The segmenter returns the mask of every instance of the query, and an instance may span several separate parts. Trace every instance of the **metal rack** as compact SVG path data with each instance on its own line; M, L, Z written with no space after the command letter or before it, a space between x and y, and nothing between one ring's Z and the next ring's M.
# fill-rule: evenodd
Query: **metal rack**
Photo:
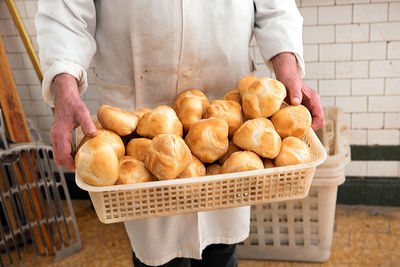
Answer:
M40 143L10 144L4 132L4 125L0 111L0 167L0 216L1 220L0 237L0 265L18 265L23 266L21 247L27 252L33 248L37 255L44 254L48 256L50 251L55 251L55 261L59 260L79 251L81 247L81 242L77 225L63 171L54 161L51 147ZM40 203L40 211L32 205L34 199ZM44 230L49 234L49 240L45 240ZM33 209L33 214L28 214L28 208ZM33 177L33 182L28 181L27 176ZM23 181L21 184L21 176Z

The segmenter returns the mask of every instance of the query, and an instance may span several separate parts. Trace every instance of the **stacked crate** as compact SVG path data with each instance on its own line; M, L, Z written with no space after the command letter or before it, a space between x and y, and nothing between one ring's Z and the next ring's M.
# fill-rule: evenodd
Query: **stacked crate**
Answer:
M344 120L343 111L337 107L325 107L326 127L316 132L328 153L327 160L321 165L317 167L309 194L305 199L251 206L251 222L250 235L243 243L238 246L238 258L272 260L283 260L321 262L329 259L332 240L337 192L338 186L345 181L345 167L350 162L349 129Z

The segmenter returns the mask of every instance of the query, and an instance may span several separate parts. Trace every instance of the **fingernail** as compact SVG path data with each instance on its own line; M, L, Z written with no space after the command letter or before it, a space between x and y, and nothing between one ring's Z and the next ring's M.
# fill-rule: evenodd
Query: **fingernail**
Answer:
M87 134L90 136L95 136L97 132L98 131L91 131Z
M294 97L292 100L293 104L300 104L300 99L298 97Z

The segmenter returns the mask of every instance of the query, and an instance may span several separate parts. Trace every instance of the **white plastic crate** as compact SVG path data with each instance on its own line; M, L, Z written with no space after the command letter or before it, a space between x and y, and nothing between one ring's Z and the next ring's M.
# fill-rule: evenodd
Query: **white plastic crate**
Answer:
M327 121L331 121L319 134L321 141L330 153L326 161L321 165L317 167L309 194L305 199L252 206L251 212L250 233L248 239L238 246L238 258L253 259L299 261L322 262L328 260L332 241L333 229L338 185L342 184L345 180L345 166L350 158L349 144L346 140L348 133L344 120L343 112L337 107L324 108Z
M346 165L350 162L351 158L350 153L350 133L349 128L344 119L344 114L342 109L338 107L333 106L324 107L324 111L326 122L326 126L322 129L317 131L316 133L319 138L326 149L328 154L328 158L324 163L320 165L318 169L328 169L332 167L334 168L342 164ZM316 177L320 176L316 172Z

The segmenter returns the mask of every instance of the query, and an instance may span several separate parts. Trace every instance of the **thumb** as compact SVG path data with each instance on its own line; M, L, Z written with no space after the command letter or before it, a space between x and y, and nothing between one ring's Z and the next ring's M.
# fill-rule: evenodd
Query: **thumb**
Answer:
M294 105L298 105L302 103L302 84L301 80L298 79L294 79L289 81L285 85L287 90L290 98L290 104Z
M84 106L81 110L76 113L77 122L80 124L82 131L86 136L91 137L95 137L97 134L97 129L94 124L91 118L90 113L86 107Z

